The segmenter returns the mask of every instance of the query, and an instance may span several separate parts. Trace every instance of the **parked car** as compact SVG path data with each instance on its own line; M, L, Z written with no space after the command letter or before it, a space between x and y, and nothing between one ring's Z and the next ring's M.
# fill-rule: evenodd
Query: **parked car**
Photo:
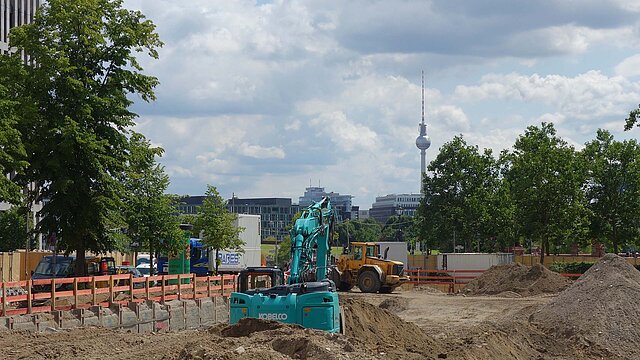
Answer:
M135 267L130 265L118 265L120 266L116 266L117 272L119 274L133 274L134 279L135 278L141 278L145 276ZM145 286L145 282L136 282L138 283L134 283L134 288L144 288ZM121 285L123 286L128 285L128 280L121 280Z
M51 255L42 257L31 276L32 280L59 278L75 277L75 256ZM112 275L116 273L115 260L111 257L101 257L89 256L85 258L85 273L90 276L108 275ZM36 285L31 288L35 292L47 292L51 290L51 285ZM67 290L71 289L72 284L56 284L56 290Z

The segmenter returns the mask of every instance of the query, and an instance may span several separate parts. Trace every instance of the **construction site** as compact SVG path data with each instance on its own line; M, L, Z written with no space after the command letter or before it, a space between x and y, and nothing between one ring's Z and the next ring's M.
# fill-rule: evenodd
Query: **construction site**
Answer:
M637 299L640 294L640 273L623 258L608 253L574 282L538 264L530 267L519 264L494 266L451 295L429 285L405 284L392 294L362 293L357 290L339 293L340 304L345 316L345 335L337 334L269 320L243 319L233 325L228 325L227 300L224 291L204 300L214 299L214 306L208 309L220 313L206 321L188 324L189 315L177 317L182 326L172 328L131 324L110 329L96 326L58 326L62 320L45 322L46 317L40 314L38 327L11 330L1 326L8 322L19 323L18 316L1 318L0 351L3 359L97 359L106 356L121 359L432 359L632 359L640 357L640 336L637 324L640 312ZM177 314L189 314L193 300L176 300L179 294L165 304L172 304L174 311L167 311L168 322L175 324ZM203 320L205 312L199 299L196 314ZM196 285L185 285L180 292L187 294Z

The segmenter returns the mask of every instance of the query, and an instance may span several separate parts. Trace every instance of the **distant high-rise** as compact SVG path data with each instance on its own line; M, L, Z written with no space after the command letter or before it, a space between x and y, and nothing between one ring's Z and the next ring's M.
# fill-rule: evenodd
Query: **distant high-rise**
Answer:
M40 5L42 1L40 0L0 0L0 54L8 54L13 51L9 47L9 33L12 28L22 25L31 23L33 20L37 9ZM23 53L23 57L26 62L26 57Z
M422 71L422 120L419 126L419 135L416 140L416 146L420 149L421 157L421 162L420 185L420 191L422 194L423 190L422 182L425 172L426 174L426 150L430 147L431 143L431 139L427 136L425 120L424 111L424 71Z

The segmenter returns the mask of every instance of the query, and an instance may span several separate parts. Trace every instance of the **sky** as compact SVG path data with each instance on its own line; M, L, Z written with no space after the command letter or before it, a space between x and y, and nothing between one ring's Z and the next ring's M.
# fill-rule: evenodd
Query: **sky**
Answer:
M133 111L139 114L136 129L166 151L160 161L171 178L170 193L202 195L208 184L215 185L224 197L290 197L296 202L310 184L353 196L354 205L367 210L378 195L419 192L420 154L415 145L421 114L421 70L425 73L425 118L432 145L427 151L427 162L432 161L442 145L461 133L469 144L498 151L509 149L528 126L553 121L560 136L579 149L602 128L611 131L618 140L638 137L640 129L624 132L624 119L640 102L640 0L479 0L405 1L340 0L298 1L124 0L127 8L141 10L155 25L164 44L158 60L140 57L146 73L158 77L157 100L148 104L136 97Z

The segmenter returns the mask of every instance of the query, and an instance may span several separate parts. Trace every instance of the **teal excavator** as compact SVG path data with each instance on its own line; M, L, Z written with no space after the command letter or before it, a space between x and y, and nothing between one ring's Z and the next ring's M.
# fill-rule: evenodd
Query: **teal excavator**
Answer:
M262 267L247 268L239 274L237 291L230 295L230 323L234 324L244 318L255 318L269 320L275 320L286 323L298 324L306 328L311 328L336 333L344 333L344 317L340 307L335 283L327 277L331 270L329 260L335 216L329 198L325 197L320 201L313 204L306 208L291 230L291 252L290 275L286 284L284 284L281 270L276 268Z

